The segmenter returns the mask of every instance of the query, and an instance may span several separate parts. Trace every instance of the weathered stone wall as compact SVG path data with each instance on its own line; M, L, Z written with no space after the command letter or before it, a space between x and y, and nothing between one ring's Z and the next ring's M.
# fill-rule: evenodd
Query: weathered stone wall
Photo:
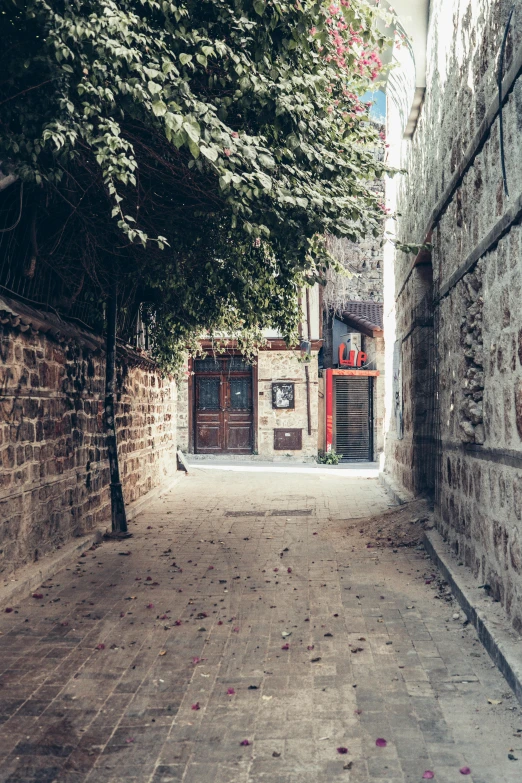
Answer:
M0 407L0 572L7 573L76 537L110 523L109 471L104 440L103 411L104 389L104 356L73 343L62 345L40 333L22 332L1 326ZM126 501L133 502L176 471L175 387L172 381L162 379L154 369L134 366L120 357L118 372L117 431L123 488Z
M380 375L374 378L373 387L374 447L374 455L377 460L384 449L384 387L385 379L384 374L385 370L384 359L384 337L369 338L362 335L362 350L367 354L370 365L379 371Z
M318 374L317 351L311 353L311 361L306 364L299 360L299 353L294 351L261 351L258 358L258 451L260 456L277 461L293 458L297 460L314 461L318 451ZM272 382L286 381L295 383L295 409L272 409ZM302 429L302 450L274 450L274 428L295 428ZM308 366L309 378L311 434L308 434L307 398L305 366Z
M435 221L432 237L432 284L411 268L412 256L395 253L394 313L391 304L386 310L395 317L395 336L402 341L403 440L398 440L393 417L386 438L386 470L414 492L434 491L438 528L481 581L491 586L493 596L502 602L516 627L522 631L522 348L522 254L520 226L507 220L507 212L519 197L522 168L519 140L522 129L522 83L519 77L504 106L505 145L510 201L504 198L499 145L499 116ZM427 86L424 105L412 142L402 146L402 165L407 171L398 188L398 234L401 241L423 243L430 218L495 96L498 54L511 3L488 0L433 0L430 13ZM509 69L522 38L519 0L507 42L505 72ZM506 225L494 244L488 244L488 234L502 218ZM425 321L418 317L426 295L433 301L433 321L430 327L428 307L424 307ZM456 281L451 278L468 258L474 259L467 272ZM421 345L429 345L433 340L432 361ZM430 397L424 390L432 388L437 392Z

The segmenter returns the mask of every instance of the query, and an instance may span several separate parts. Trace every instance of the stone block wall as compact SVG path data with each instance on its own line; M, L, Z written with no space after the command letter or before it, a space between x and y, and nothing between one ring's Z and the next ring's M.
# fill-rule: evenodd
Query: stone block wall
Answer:
M318 374L317 351L311 353L311 361L306 364L299 359L299 352L289 351L261 351L258 357L258 454L267 459L281 461L293 458L296 460L315 461L318 450ZM295 386L295 409L272 409L272 383L277 381L293 382ZM302 430L302 450L288 450L282 451L274 449L274 428L296 428ZM308 366L309 380L311 427L311 435L308 434L306 375L305 366Z
M7 574L74 538L110 524L109 470L105 447L103 417L104 383L104 357L101 351L92 351L78 343L61 344L41 333L22 332L6 324L0 331L1 364L0 369L0 573ZM152 364L135 366L127 351L125 361L119 356L118 375L117 429L122 480L126 502L132 502L172 475L176 469L176 391L173 382L163 379Z
M522 129L522 82L519 76L504 105L505 151L510 200L504 197L499 142L498 114L440 211L436 211L432 234L431 269L411 269L412 257L396 251L393 258L394 290L388 293L388 311L394 315L395 337L402 342L403 440L398 440L392 416L386 438L386 470L410 490L433 494L438 528L464 562L504 606L516 628L522 630L522 311L522 231L515 213L522 180L522 162L519 140ZM498 53L511 4L489 0L433 0L430 13L427 85L424 105L412 141L401 145L400 165L408 171L400 180L397 193L398 235L403 242L424 242L432 215L497 94ZM521 2L517 2L506 49L505 73L522 45ZM432 323L429 316L426 297L432 301ZM502 223L494 241L490 237ZM432 340L433 350L423 349ZM448 24L455 32L447 36Z

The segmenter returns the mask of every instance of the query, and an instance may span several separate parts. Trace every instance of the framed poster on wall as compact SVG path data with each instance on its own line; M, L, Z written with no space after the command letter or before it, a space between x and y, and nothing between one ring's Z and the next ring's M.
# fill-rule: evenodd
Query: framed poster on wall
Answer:
M295 383L275 382L272 385L272 407L275 409L295 409Z

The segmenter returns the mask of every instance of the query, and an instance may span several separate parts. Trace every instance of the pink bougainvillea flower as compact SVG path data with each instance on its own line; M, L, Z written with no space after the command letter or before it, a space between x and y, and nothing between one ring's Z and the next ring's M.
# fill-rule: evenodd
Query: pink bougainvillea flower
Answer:
M434 776L434 772L430 770L426 770L423 775L422 778L425 779L432 779L436 776Z
M214 570L214 566L212 565L210 565L207 570Z
M292 568L290 567L288 567L287 570L288 573L292 573Z
M471 770L469 767L465 766L465 767L460 768L459 772L463 775L467 775L471 774Z
M159 619L166 620L164 619L169 619L167 614L162 614L164 615L161 615Z
M221 621L218 621L217 625L219 626L223 625L223 621L219 620Z
M234 627L232 632L239 633L240 629L239 627Z
M235 695L235 689L233 688L228 688L227 693L227 695Z
M196 711L200 710L200 706L199 702L196 702L196 703L192 705L191 709Z
M152 581L152 577L148 576L146 577L146 581Z
M180 620L176 620L174 623L175 626L180 626L182 623L182 621Z
M242 746L248 746L252 743L247 739L245 739L240 742L241 747Z
M348 753L348 749L345 747L338 747L337 750L338 753L341 754L346 754Z
M290 649L290 645L288 643L284 645L280 648L283 650L288 650Z
M36 599L41 599L43 598L43 594L39 593L35 593L31 596Z
M193 665L196 665L200 663L206 659L196 656L192 658L192 661Z
M154 604L150 603L146 605L146 608L150 609L154 608Z
M278 572L280 570L278 568L274 568L273 570L274 572Z
M375 743L377 747L386 747L387 745L387 741L383 738L377 738Z
M104 650L105 648L105 644L101 643L97 645L96 649L99 650Z
M126 617L125 616L126 613L125 612L120 612L120 618Z
M13 608L9 607L8 607L5 609L5 613L9 613L13 612Z

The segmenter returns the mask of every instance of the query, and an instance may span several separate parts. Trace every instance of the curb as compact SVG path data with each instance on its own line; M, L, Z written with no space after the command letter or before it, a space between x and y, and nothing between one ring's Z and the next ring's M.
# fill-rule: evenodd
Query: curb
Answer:
M380 472L378 477L380 482L384 487L392 496L397 505L404 505L416 499L414 495L394 482L389 476L382 472Z
M424 534L423 542L427 552L445 578L466 616L476 629L481 642L495 664L502 674L513 691L518 701L522 706L522 638L515 632L501 607L484 596L482 590L479 598L477 594L478 585L468 568L458 566L453 553L437 531L433 530Z
M52 578L59 572L68 566L77 557L94 544L102 541L104 530L98 529L86 536L69 542L58 552L50 553L44 556L38 564L30 563L21 567L15 574L6 576L7 583L0 586L0 610L28 597L31 593L43 583ZM187 474L180 472L165 484L153 489L127 507L127 519L131 521L144 511L151 501L168 491Z

